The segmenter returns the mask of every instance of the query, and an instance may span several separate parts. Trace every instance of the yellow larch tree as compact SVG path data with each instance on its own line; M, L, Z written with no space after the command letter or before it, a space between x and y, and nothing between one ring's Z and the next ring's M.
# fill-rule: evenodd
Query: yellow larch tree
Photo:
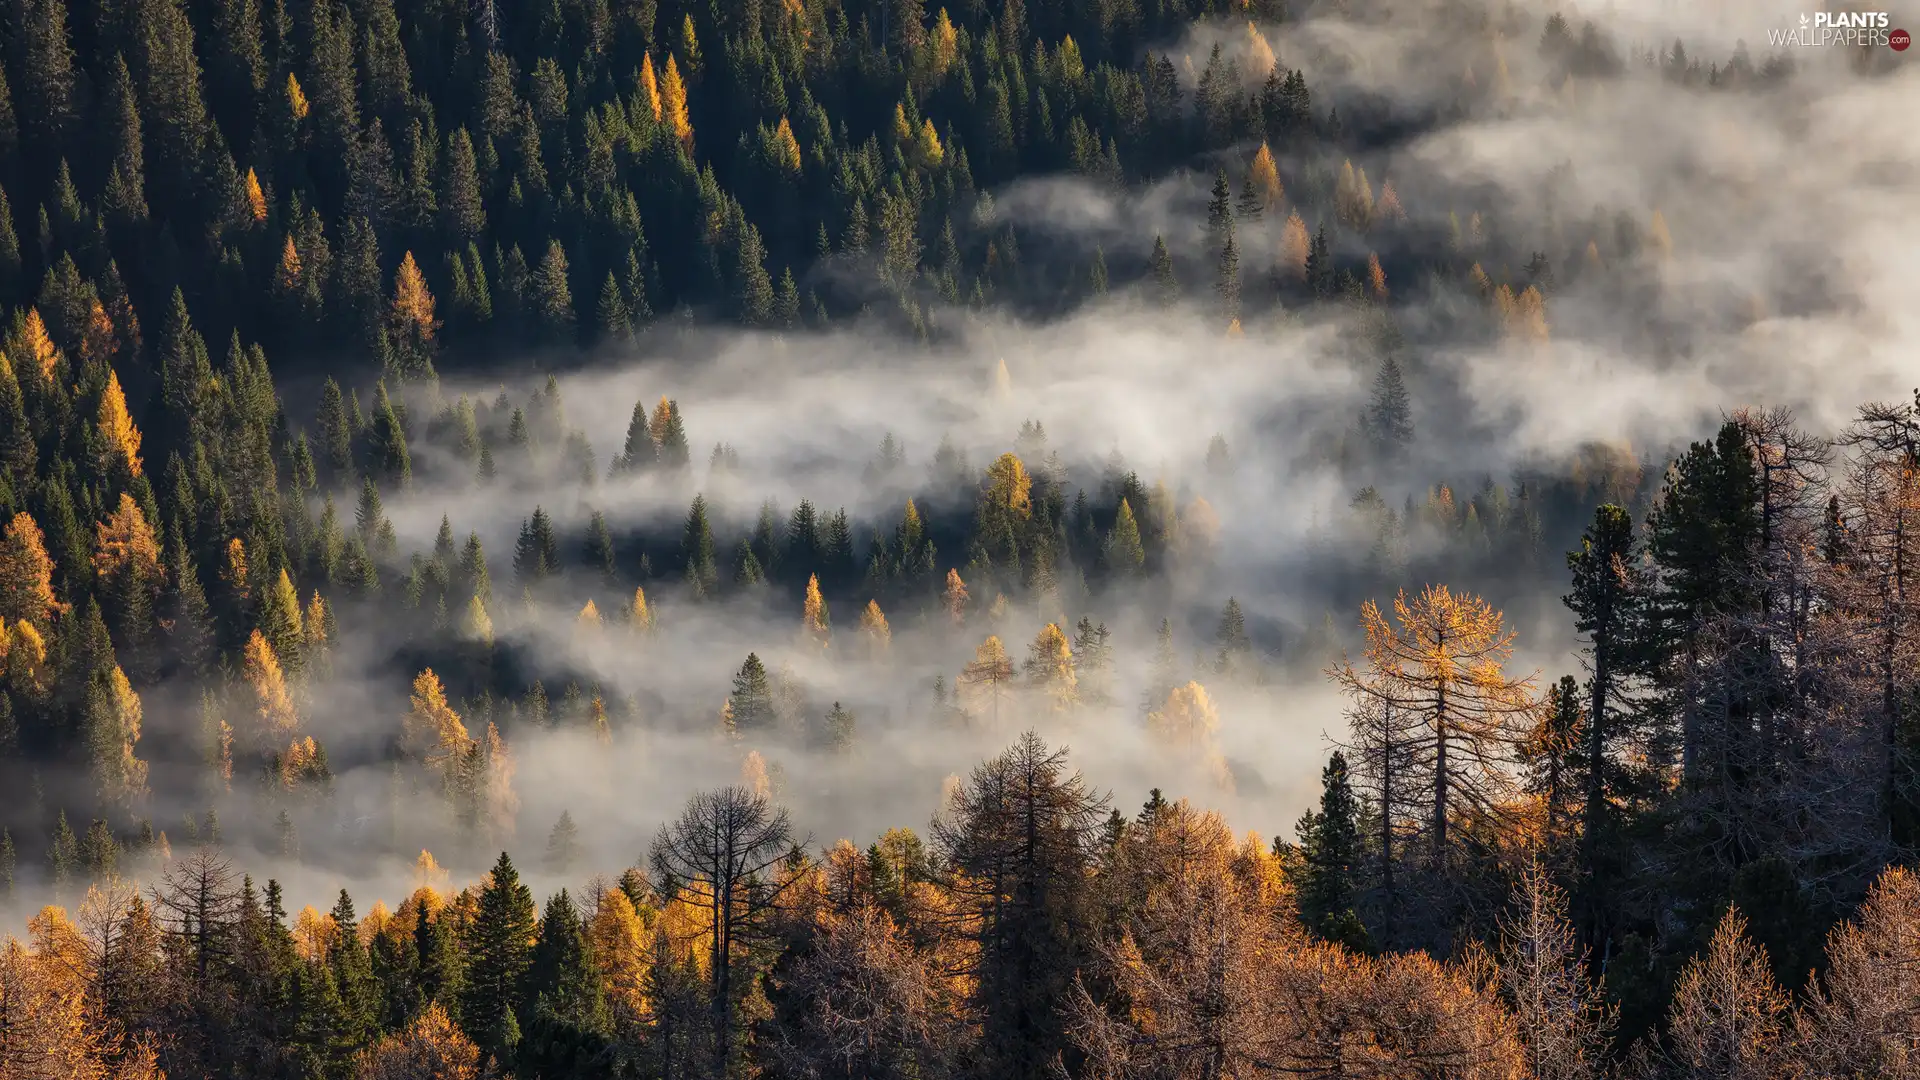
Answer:
M320 745L312 736L294 738L287 748L278 755L278 778L283 790L290 791L297 789L302 782L320 775L323 757Z
M1047 623L1029 646L1029 656L1025 664L1028 685L1040 695L1053 712L1068 712L1078 704L1077 681L1074 658L1069 640L1057 623Z
M1280 246L1280 269L1285 278L1297 282L1305 280L1308 260L1311 248L1311 237L1303 220L1296 211L1291 213L1284 224Z
M159 544L139 505L130 494L122 492L115 512L105 521L96 524L93 563L96 574L105 581L157 590L163 578Z
M79 350L83 364L96 365L106 365L119 347L118 336L113 321L96 295L88 301L88 309L80 334Z
M442 902L441 898L448 888L449 874L437 861L429 850L422 849L413 866L412 879L416 897L421 895L423 890L430 899L433 906L429 914L435 913Z
M1263 79L1275 67L1276 57L1268 41L1253 22L1249 21L1246 25L1246 39L1247 53L1245 70L1257 78Z
M663 110L659 86L650 52L643 56L640 83L645 102L649 106L653 121L657 124L663 120Z
M311 905L307 905L296 915L292 929L292 936L296 952L304 959L311 963L323 963L333 942L341 929L330 914L323 913Z
M929 51L928 71L933 80L940 80L952 68L958 57L957 29L943 6L936 15L935 22L926 44Z
M57 380L57 373L62 357L58 348L53 341L37 308L30 307L25 314L21 340L29 368L40 377L42 387L51 385Z
M830 627L827 607L819 587L818 575L810 575L805 594L803 613L802 637L807 643L823 648L830 643Z
M1381 221L1403 222L1406 218L1406 214L1392 182L1388 180L1383 182L1379 199L1376 208L1376 216Z
M361 1053L354 1061L354 1080L476 1080L480 1075L480 1050L451 1020L440 1003L430 1002L416 1014L401 1031L387 1036Z
M604 888L599 891L593 915L587 926L587 935L601 986L617 1029L631 1030L651 1016L651 1006L647 992L651 967L650 934L631 900L620 888Z
M274 285L275 291L283 300L300 296L303 288L303 264L293 238L290 234L285 240L275 274Z
M1470 268L1468 274L1469 281L1483 298L1494 296L1496 291L1489 277L1479 263L1475 261Z
M238 537L233 537L226 546L225 559L219 573L222 584L233 598L243 603L250 598L250 583L247 552L243 541Z
M1377 253L1369 252L1367 272L1368 293L1374 300L1383 302L1389 297L1385 275Z
M662 396L652 412L649 422L649 436L657 446L662 444L670 431L675 406L667 397Z
M53 617L64 612L67 607L56 598L52 583L53 563L45 548L44 536L34 519L25 512L19 512L12 518L0 539L0 620L25 621L44 631L51 628Z
M944 149L930 118L923 119L914 147L917 162L925 168L936 168L944 161Z
M1204 686L1196 681L1190 681L1184 685L1173 687L1160 707L1149 712L1147 722L1148 730L1156 740L1205 770L1216 787L1224 791L1233 791L1232 776L1217 746L1217 736L1220 722L1216 706Z
M1789 1075L1788 1045L1790 997L1776 984L1766 951L1748 937L1746 916L1730 906L1722 917L1705 952L1687 963L1674 989L1669 1012L1672 1053L1691 1075L1736 1078L1742 1080ZM1876 1068L1860 1075L1884 1075Z
M969 593L956 568L950 568L943 593L943 606L953 624L957 626L964 622Z
M284 95L290 116L296 123L305 119L310 111L309 102L294 74L289 71L284 88Z
M299 720L279 660L267 638L256 627L244 647L244 665L245 677L255 696L259 742L275 746L298 729Z
M749 750L743 759L740 776L741 785L758 797L766 798L771 796L771 783L767 767L764 759L758 750Z
M985 502L996 514L999 521L1017 522L1026 520L1031 510L1031 476L1018 456L1010 452L1001 455L987 470L986 477L988 489L984 497Z
M1509 340L1528 345L1543 345L1551 338L1545 310L1545 300L1537 287L1530 285L1516 296L1503 284L1495 293L1495 307L1501 318L1503 332Z
M786 172L791 175L798 175L802 167L801 152L787 116L782 116L774 130L772 147L776 163Z
M255 170L249 166L244 181L244 195L249 214L254 223L258 224L266 222L268 214L268 202Z
M1229 322L1225 332L1225 337L1229 339L1240 339L1244 337L1244 331L1240 318L1236 317Z
M1184 685L1173 688L1159 708L1149 712L1148 729L1164 744L1194 754L1209 750L1219 726L1218 713L1206 689L1196 681L1190 681Z
M984 702L988 705L994 724L998 726L1001 702L1007 694L1014 675L1014 667L998 636L988 636L977 649L975 659L964 667L957 681L959 690L971 705Z
M1264 212L1272 213L1278 210L1284 197L1284 189L1278 174L1275 160L1268 144L1263 141L1251 162L1249 176L1253 190L1259 198Z
M631 631L637 636L644 637L652 634L654 626L654 618L643 587L636 587L633 599L627 610L628 624Z
M688 113L687 90L674 56L670 54L666 65L665 76L661 86L661 109L663 120L675 138L689 154L693 149L693 131Z
M141 476L142 461L139 454L142 437L128 410L125 396L116 373L110 371L107 385L102 394L96 417L96 424L100 433L104 459L102 463L109 475L121 476L124 469L124 479L129 480Z
M96 787L103 801L123 810L129 810L146 794L147 764L137 756L136 749L141 733L143 716L141 702L120 667L116 665L97 678L89 692L86 737Z
M469 598L466 610L462 620L461 631L466 638L490 646L494 639L494 630L492 620L480 596L476 593Z
M304 638L303 644L310 654L316 654L329 648L328 625L332 618L327 604L316 588L312 593L300 624Z
M884 658L889 651L891 640L891 631L887 619L875 600L870 599L869 603L861 613L859 627L870 659L878 660Z
M582 636L597 636L603 627L602 619L594 601L589 598L578 613L576 619L576 632Z
M67 1080L74 1077L90 1080L108 1075L101 1057L107 1047L90 999L84 970L76 971L57 951L49 956L9 936L0 945L0 997L6 1016L5 1038L0 1040L0 1075L35 1080Z
M390 328L397 338L396 344L415 350L425 350L442 324L435 318L435 301L409 249L395 273L394 290L389 313Z
M38 699L44 696L49 688L45 639L31 622L20 619L6 636L5 671L7 684L14 693L30 699Z
M422 671L413 684L409 711L403 721L402 744L407 753L433 771L451 780L461 764L472 741L462 720L449 704L439 677L429 668Z
M1436 865L1451 855L1453 828L1463 816L1484 820L1511 802L1513 778L1505 762L1512 746L1530 725L1538 704L1533 693L1534 676L1512 679L1502 669L1512 653L1515 635L1498 610L1478 597L1455 593L1443 585L1430 585L1411 598L1403 589L1394 600L1391 620L1373 600L1362 605L1361 622L1366 641L1366 666L1362 670L1343 658L1328 674L1362 708L1391 708L1403 729L1392 737L1404 744L1394 752L1416 755L1426 789L1427 839Z

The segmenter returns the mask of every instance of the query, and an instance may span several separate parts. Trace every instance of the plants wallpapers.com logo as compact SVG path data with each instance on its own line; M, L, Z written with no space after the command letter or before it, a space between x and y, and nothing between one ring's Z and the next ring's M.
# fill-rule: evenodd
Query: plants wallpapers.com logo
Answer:
M1839 46L1858 47L1886 47L1902 53L1910 47L1911 37L1908 31L1894 27L1889 12L1844 12L1822 11L1810 14L1802 13L1797 26L1769 29L1768 44L1774 48L1813 48Z

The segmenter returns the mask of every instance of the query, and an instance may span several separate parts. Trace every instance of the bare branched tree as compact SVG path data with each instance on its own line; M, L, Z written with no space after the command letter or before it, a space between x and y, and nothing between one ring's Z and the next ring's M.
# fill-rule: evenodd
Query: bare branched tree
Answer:
M733 983L736 964L748 948L763 940L781 894L794 879L770 873L794 848L787 811L774 806L766 796L738 786L693 795L679 818L661 829L652 844L650 861L663 894L678 896L704 915L709 935L710 1018L712 1026L715 1075L723 1075L735 1045L734 1016L737 990Z

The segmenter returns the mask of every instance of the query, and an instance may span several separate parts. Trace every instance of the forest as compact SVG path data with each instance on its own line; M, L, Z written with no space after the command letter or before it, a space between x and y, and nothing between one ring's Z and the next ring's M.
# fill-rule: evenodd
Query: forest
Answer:
M1714 1080L1920 1076L1920 441L1918 148L1900 140L1920 78L1891 48L1748 49L1794 16L1489 0L728 0L3 0L0 4L0 1080L968 1080L1221 1080L1260 1077Z

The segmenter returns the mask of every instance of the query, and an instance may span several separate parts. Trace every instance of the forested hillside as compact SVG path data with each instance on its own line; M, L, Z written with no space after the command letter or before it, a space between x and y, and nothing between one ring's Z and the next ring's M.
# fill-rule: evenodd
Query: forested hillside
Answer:
M1920 904L1920 398L1912 360L1920 159L1894 132L1920 92L1892 49L1751 53L1767 22L1493 3L805 0L4 0L0 20L0 909L0 1078L559 1078L1892 1077L1913 1075Z

